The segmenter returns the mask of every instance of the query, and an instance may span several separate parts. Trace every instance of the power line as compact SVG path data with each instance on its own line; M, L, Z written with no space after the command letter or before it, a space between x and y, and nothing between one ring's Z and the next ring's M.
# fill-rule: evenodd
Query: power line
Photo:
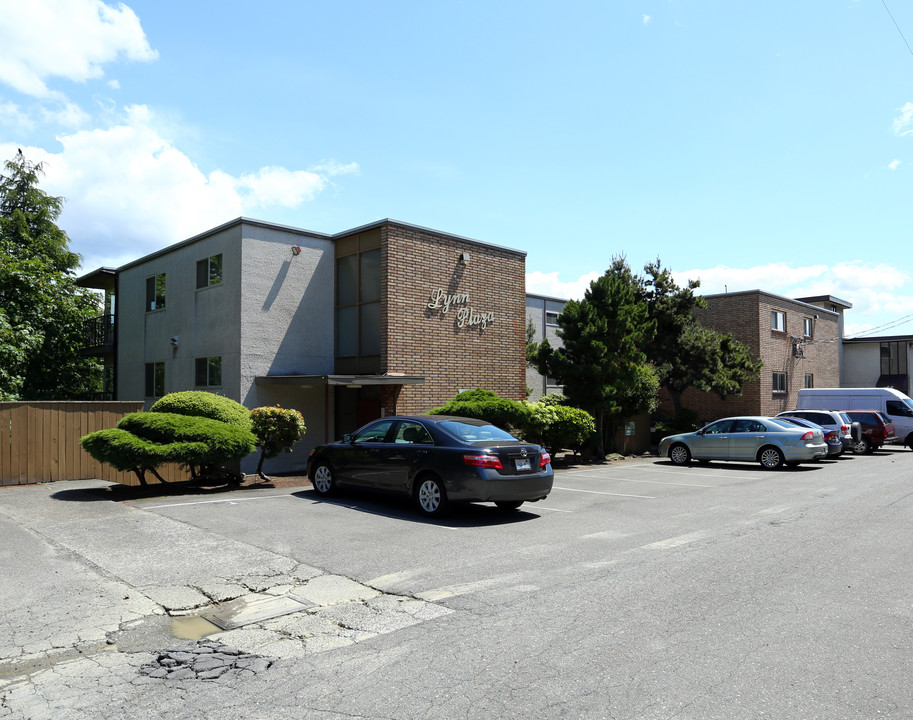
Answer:
M904 42L912 57L913 55L913 50L910 45L907 41L901 29L887 5L885 1L886 0L882 0L882 4L895 26L897 30Z

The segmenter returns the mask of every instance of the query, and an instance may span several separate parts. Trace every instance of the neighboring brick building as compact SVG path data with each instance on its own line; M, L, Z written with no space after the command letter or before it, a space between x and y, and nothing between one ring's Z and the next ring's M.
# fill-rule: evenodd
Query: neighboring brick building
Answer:
M740 414L771 415L796 407L798 389L805 387L838 387L840 383L840 366L842 349L843 313L851 304L830 296L821 296L791 299L758 290L704 296L708 308L698 311L697 316L702 325L730 334L749 348L753 356L762 360L763 364L759 378L745 385L741 396L721 400L716 394L688 390L683 397L683 406L698 411L702 420L710 421L716 418Z
M384 414L424 412L451 399L459 390L483 387L518 401L525 397L525 253L387 219L331 236L244 218L240 218L116 269L102 269L80 279L86 286L104 288L114 330L96 352L105 359L116 382L113 400L145 399L147 407L163 394L186 389L205 389L234 399L249 407L276 404L301 410L309 430L293 454L274 459L274 470L303 470L309 450ZM257 458L249 458L241 470L250 471Z

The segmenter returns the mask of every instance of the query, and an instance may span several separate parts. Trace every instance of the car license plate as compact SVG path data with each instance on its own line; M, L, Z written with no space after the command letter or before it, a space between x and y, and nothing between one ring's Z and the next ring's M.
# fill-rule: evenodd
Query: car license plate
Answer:
M516 469L519 471L527 471L531 469L530 459L517 459L515 461Z

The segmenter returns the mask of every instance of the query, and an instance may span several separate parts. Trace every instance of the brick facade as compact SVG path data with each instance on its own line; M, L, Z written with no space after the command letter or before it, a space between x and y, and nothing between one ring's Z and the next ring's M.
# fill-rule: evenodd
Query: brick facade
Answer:
M388 222L381 227L382 308L381 367L385 372L424 376L424 384L404 386L396 401L397 413L422 413L451 399L460 390L481 387L511 399L522 400L525 396L525 253L483 244L415 227ZM465 265L460 259L465 252L470 257ZM447 297L454 300L444 313ZM434 294L441 296L434 308Z
M814 305L755 290L744 292L705 296L708 307L697 312L698 320L706 326L727 333L748 346L752 354L763 361L759 379L745 384L742 396L721 400L716 394L688 390L683 397L683 406L697 411L703 421L740 414L773 415L796 407L799 389L805 387L806 375L810 375L812 385L818 387L839 387L840 339L840 314ZM783 331L771 329L771 311L783 312L785 316L785 327ZM786 374L786 391L774 391L774 372ZM811 337L805 336L806 320L811 322Z

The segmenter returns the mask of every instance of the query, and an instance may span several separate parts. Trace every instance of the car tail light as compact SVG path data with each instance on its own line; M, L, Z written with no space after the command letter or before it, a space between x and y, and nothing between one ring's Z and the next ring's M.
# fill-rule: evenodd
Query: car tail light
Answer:
M540 468L544 468L546 466L550 463L550 455L547 451L543 451L540 458Z
M503 469L502 463L498 457L493 455L464 455L463 458L464 462L468 465L499 470Z
M809 431L804 434L801 439L802 442L811 442L814 438L814 433L813 431Z
M841 430L842 434L847 435L845 434L850 434L850 426L846 425L841 425Z

